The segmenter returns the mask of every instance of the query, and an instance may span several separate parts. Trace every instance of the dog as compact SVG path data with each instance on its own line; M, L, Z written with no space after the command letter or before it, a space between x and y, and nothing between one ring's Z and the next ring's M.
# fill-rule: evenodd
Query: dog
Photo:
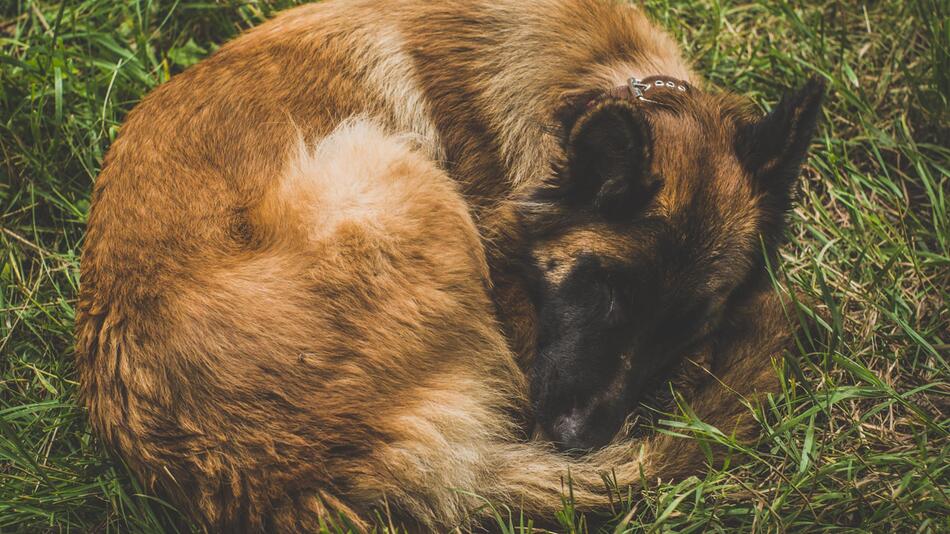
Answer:
M596 511L611 503L601 475L611 472L622 486L694 474L706 461L695 443L662 435L608 442L642 392L685 358L701 359L715 379L701 380L689 397L698 415L743 439L754 435L744 402L776 388L772 362L792 336L777 296L763 286L764 263L780 241L784 215L819 114L822 86L814 82L789 95L767 117L757 117L738 96L706 92L671 40L632 6L595 0L403 1L329 1L292 9L249 31L152 92L130 113L96 181L83 251L76 333L81 395L97 435L128 464L148 489L167 497L204 528L218 532L313 531L339 515L357 528L368 528L383 503L396 519L420 529L448 529L485 513L482 499L518 506L530 517L552 517L562 506L562 481L569 476L576 508ZM527 439L533 413L548 439ZM557 449L596 449L580 457Z

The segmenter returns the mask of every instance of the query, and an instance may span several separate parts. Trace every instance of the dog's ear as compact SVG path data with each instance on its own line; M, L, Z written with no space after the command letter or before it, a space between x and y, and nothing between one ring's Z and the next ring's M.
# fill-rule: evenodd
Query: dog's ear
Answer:
M607 219L614 220L629 217L640 209L654 197L661 184L660 180L652 176L649 169L652 155L652 137L650 127L634 103L624 99L607 99L593 103L582 111L572 123L566 125L567 134L565 145L567 160L567 192L574 201L590 203Z
M800 170L815 132L825 89L824 81L813 77L800 89L787 93L771 112L760 120L740 126L736 140L736 150L740 160L752 175L756 185L763 188L783 210L790 207L792 196Z

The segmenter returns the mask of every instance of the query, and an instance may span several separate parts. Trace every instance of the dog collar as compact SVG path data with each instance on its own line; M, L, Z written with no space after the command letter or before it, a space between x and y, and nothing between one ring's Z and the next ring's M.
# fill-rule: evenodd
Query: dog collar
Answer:
M648 98L649 93L659 90L670 90L689 93L693 90L692 86L687 82L675 78L664 76L650 76L643 79L633 77L629 78L626 84L614 88L608 91L606 95L617 98L629 98L648 103L658 103Z
M657 76L653 76L641 80L632 76L628 81L627 85L632 96L641 101L655 103L646 97L647 93L652 90L665 88L687 93L690 92L690 86L687 82L669 77Z

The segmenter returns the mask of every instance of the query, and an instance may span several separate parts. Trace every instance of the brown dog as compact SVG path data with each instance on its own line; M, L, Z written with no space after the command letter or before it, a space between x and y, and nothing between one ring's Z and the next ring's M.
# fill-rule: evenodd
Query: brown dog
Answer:
M594 446L607 441L646 386L682 355L707 354L711 368L734 392L708 380L692 396L697 413L729 432L750 433L740 398L772 387L771 356L780 351L789 334L776 300L761 289L760 235L774 252L793 183L814 128L821 91L816 85L790 97L769 117L756 121L734 96L705 94L670 40L632 7L590 0L328 2L296 8L249 32L153 92L130 114L96 184L83 257L77 340L83 396L95 429L153 490L163 492L209 530L310 531L335 510L364 527L382 500L402 519L432 528L455 526L483 502L468 492L548 518L561 507L562 478L570 471L579 508L606 506L601 473L613 470L621 484L690 474L705 461L691 442L663 436L612 445L578 459L522 437L530 382L517 364L529 367L540 423L561 446ZM530 295L540 307L539 357L532 359L537 328ZM628 86L629 77L662 85Z

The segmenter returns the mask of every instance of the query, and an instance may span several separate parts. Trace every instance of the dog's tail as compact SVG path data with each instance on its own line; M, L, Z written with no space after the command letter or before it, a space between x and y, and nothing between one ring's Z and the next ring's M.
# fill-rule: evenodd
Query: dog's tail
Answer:
M492 505L504 505L517 516L520 510L527 517L549 522L564 508L567 498L577 511L604 511L617 503L620 495L626 496L626 487L640 487L644 484L679 479L702 472L709 462L720 463L728 449L715 443L703 448L700 441L660 433L640 439L618 441L599 451L578 457L558 453L549 444L535 441L516 442L509 439L484 441L481 462L471 467L478 474L471 477L477 482L451 500L449 488L439 500L431 498L413 514L417 517L430 518L438 527L450 527L475 508L481 516L498 512ZM689 403L696 416L728 437L745 444L756 437L760 428L750 408L759 402L764 394L776 391L778 384L775 368L790 340L789 329L778 296L763 292L748 307L750 317L737 317L721 338L712 375L690 396ZM428 490L438 495L438 485L431 485ZM452 454L450 450L438 450L436 454ZM407 470L417 469L417 465L406 465ZM464 509L451 507L460 502ZM447 506L432 509L441 502Z

